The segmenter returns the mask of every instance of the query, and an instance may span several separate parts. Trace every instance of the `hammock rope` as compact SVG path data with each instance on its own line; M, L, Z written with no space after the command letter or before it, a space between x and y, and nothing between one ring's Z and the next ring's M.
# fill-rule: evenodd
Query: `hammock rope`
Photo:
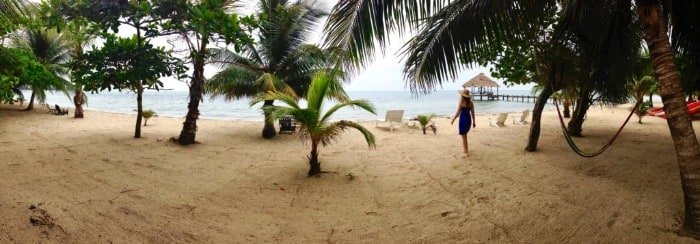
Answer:
M560 111L557 100L554 98L554 104L556 108L561 126L562 131L567 143L574 152L580 156L589 158L590 157L594 157L599 155L606 151L610 147L620 134L630 119L641 102L641 100L636 103L624 122L614 135L608 142L608 143L595 152L585 152L578 147L575 143L573 139L567 131L565 123Z

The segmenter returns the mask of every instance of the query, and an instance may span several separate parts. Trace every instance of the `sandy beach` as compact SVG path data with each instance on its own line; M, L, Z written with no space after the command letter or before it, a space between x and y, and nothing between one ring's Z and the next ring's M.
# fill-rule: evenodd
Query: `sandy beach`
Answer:
M438 133L425 135L418 129L404 128L391 132L375 128L373 122L365 123L377 136L377 149L369 150L361 135L354 131L345 134L339 142L320 151L321 169L334 172L307 178L309 146L301 144L294 135L280 135L269 141L260 138L261 122L199 120L198 145L183 147L170 142L169 138L178 135L183 119L154 117L143 130L143 139L133 139L135 116L87 111L85 119L74 119L70 116L53 116L42 110L22 113L17 106L3 105L0 109L0 243L383 243L464 243L487 242L512 243L682 243L694 240L676 235L684 209L677 162L666 121L646 116L642 125L633 118L614 145L603 155L593 158L580 158L569 149L561 133L555 111L545 111L538 153L524 152L529 125L513 124L510 117L504 128L490 127L488 120L496 115L477 115L477 127L469 133L471 156L466 158L452 156L461 152L460 138L447 118L435 119ZM602 146L615 132L627 114L627 107L603 108L593 106L582 131L586 137L576 139L581 147L590 151Z

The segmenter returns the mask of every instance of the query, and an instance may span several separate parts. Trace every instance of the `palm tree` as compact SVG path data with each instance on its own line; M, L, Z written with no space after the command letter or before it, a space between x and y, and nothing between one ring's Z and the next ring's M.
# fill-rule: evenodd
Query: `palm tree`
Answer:
M407 55L404 71L410 87L415 91L427 91L447 80L456 76L462 66L461 60L474 61L479 49L500 45L499 41L531 23L546 5L555 5L562 1L550 0L517 0L507 1L473 0L458 1L440 0L427 1L413 0L396 1L382 0L348 0L339 2L332 10L326 29L328 45L339 47L347 53L348 65L359 69L370 60L376 46L383 47L387 44L390 31L409 27L420 32L404 48ZM695 180L700 171L700 147L688 115L681 83L673 54L674 50L693 55L696 65L700 65L700 34L697 30L700 26L700 19L694 15L700 10L700 3L696 1L676 1L642 0L631 1L617 0L600 0L594 1L572 0L563 5L561 21L565 28L591 42L590 49L609 48L619 44L614 36L620 34L643 37L650 51L652 63L660 84L659 93L668 112L668 124L675 147L680 169L685 201L685 219L680 233L700 239L700 181ZM642 31L626 28L633 21L641 22ZM673 30L673 47L669 40L669 17ZM610 53L610 58L624 59L629 58ZM595 63L604 63L599 58Z
M63 76L69 73L66 65L69 61L71 57L71 50L70 45L67 39L64 35L59 33L55 30L42 27L30 27L25 30L17 33L12 38L12 42L14 47L28 50L32 52L39 62L48 70L58 77L59 83L44 82L40 82L33 84L28 84L32 90L32 94L29 100L29 106L24 110L32 110L35 98L36 97L40 102L44 102L46 98L46 90L59 90L63 92L68 96L67 90L71 85Z
M258 42L254 45L248 45L243 48L245 56L234 53L226 49L213 49L214 60L224 66L224 70L210 79L207 85L207 91L211 93L213 97L222 95L229 100L238 99L244 97L254 97L261 93L272 91L282 91L293 97L304 96L310 82L312 74L321 69L330 68L326 56L329 51L321 49L314 45L304 44L310 37L322 17L327 14L320 8L306 1L299 1L292 3L288 1L281 1L261 0L258 4L257 13L260 18L260 25L258 31ZM276 134L274 124L269 118L269 112L265 112L265 125L262 131L263 138L273 138ZM273 100L264 101L263 108L273 106Z
M4 35L10 29L11 25L15 25L21 22L21 20L25 17L26 13L27 7L30 4L21 0L0 0L0 24L2 28L0 34Z
M262 94L252 101L251 105L270 100L278 100L288 106L269 106L264 109L270 114L268 120L273 120L281 118L285 116L292 116L301 126L299 131L300 135L300 139L304 142L311 142L311 149L309 157L309 161L310 169L307 176L312 176L322 173L318 156L318 145L325 146L339 139L341 133L349 129L356 129L362 133L370 149L375 146L375 137L370 131L359 124L355 122L343 120L332 122L330 120L332 115L340 109L346 107L358 107L375 115L375 109L367 100L350 100L340 101L331 107L324 113L324 101L338 96L338 94L345 94L339 81L336 75L331 72L320 71L314 75L307 94L306 93L307 108L300 107L295 98L286 93L270 91Z

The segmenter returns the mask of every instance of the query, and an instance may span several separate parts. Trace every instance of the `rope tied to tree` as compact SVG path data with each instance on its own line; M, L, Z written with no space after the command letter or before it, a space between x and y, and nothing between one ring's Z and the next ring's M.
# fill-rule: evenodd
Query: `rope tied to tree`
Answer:
M608 143L596 151L591 153L585 152L578 147L573 140L573 138L568 134L564 120L559 108L558 103L556 97L553 101L557 111L562 131L567 143L574 152L580 156L585 157L594 157L599 155L606 151L614 142L618 137L640 104L641 104L642 100L637 101L634 106L632 110L624 122L614 135L608 142Z

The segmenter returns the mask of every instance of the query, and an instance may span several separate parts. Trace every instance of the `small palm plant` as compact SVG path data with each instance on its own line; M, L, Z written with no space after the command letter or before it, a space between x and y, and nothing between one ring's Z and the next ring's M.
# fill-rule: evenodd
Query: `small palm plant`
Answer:
M418 115L416 118L416 119L419 123L423 132L423 134L426 134L426 129L431 120L436 116L435 114L432 114L428 115Z
M642 124L642 117L648 114L648 110L651 108L651 101L647 101L643 102L637 107L635 112L634 112L638 117L638 123L641 124Z
M341 85L337 78L336 72L319 71L315 73L306 96L307 104L307 108L301 108L295 99L286 93L273 91L267 92L255 98L251 103L251 106L265 101L274 100L278 100L288 106L269 106L264 108L271 113L269 119L274 121L285 116L292 116L301 126L299 133L301 141L305 143L311 141L311 151L309 157L309 162L310 168L307 176L312 176L322 173L318 156L318 145L325 146L333 142L338 140L341 133L351 128L356 129L361 132L370 148L375 147L375 137L368 129L355 122L343 120L331 122L330 117L340 109L345 107L360 108L376 115L373 105L365 100L350 100L342 89ZM323 110L324 100L335 99L338 103L334 105L323 114Z
M634 79L634 83L631 84L628 89L631 97L635 100L635 103L639 103L638 107L634 108L633 109L639 118L638 123L642 124L642 118L646 113L646 112L651 106L651 100L647 103L642 102L645 95L650 94L654 88L654 85L657 83L652 76L645 76L638 79Z
M154 111L150 109L148 109L144 111L143 110L142 115L144 119L144 126L147 126L147 121L152 117L157 116L157 113Z

